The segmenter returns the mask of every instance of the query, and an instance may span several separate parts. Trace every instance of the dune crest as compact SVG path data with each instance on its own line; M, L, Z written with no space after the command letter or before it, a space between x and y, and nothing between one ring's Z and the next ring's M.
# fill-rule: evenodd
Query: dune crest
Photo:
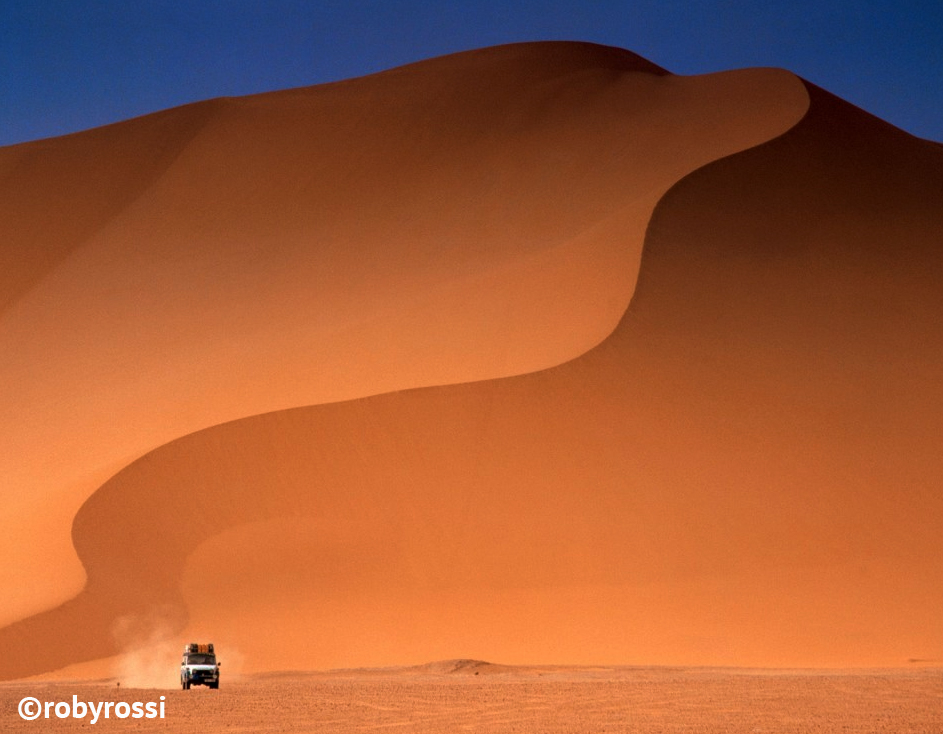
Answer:
M666 437L630 327L641 311L622 316L634 289L645 229L655 204L675 182L700 166L780 136L803 118L809 102L805 88L788 72L762 69L678 79L627 52L579 44L527 44L458 55L335 85L214 103L214 112L149 186L16 297L0 322L4 377L17 388L2 409L18 450L0 457L14 485L3 501L19 525L4 529L4 557L39 576L33 597L8 604L7 615L47 603L81 581L61 551L44 576L29 563L30 541L53 534L48 505L78 506L71 537L88 576L84 590L68 602L0 629L0 677L18 677L116 653L115 619L147 620L160 609L162 627L203 633L242 651L250 669L286 667L244 631L262 629L284 641L296 664L319 667L449 657L457 649L482 648L482 658L527 662L638 654L638 642L604 643L615 600L631 614L640 586L685 576L700 535L666 542L659 530L704 508L645 479L663 470L651 436ZM600 604L583 623L573 602L588 592ZM94 474L141 454L97 490ZM205 533L194 533L186 518L209 518ZM271 591L269 598L247 592L254 583ZM485 598L494 606L468 617Z

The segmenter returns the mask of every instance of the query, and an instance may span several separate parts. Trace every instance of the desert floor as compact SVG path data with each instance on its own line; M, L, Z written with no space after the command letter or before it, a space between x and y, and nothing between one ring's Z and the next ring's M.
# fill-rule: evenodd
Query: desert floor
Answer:
M376 670L265 674L224 681L219 692L197 687L191 691L119 688L113 682L13 682L0 684L0 728L5 731L91 730L90 719L22 721L15 711L21 698L32 695L41 701L71 701L73 694L86 701L156 701L165 696L166 719L100 720L95 726L106 730L184 732L352 732L390 729L402 732L732 732L943 732L943 669L879 670L778 671L695 668L506 668L475 663L457 663L403 670Z

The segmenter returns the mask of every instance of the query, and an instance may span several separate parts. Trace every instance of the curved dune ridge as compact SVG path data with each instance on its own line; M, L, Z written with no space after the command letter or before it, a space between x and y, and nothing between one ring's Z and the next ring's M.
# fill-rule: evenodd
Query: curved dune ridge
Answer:
M657 199L673 182L697 166L778 133L806 102L798 83L783 72L739 72L706 79L677 79L629 52L584 44L525 44L456 55L340 84L196 104L84 133L0 150L0 378L3 382L0 517L0 588L11 590L0 607L0 625L53 606L80 592L85 578L69 538L72 519L83 501L122 466L179 436L244 416L420 386L461 382L524 373L564 362L588 350L613 330L631 298L646 222Z
M794 76L778 71L737 72L696 79L678 79L629 52L584 44L524 44L461 54L338 84L234 100L214 100L86 133L0 150L7 227L4 251L11 275L4 284L0 337L5 398L0 408L8 440L0 447L3 493L0 582L8 590L0 615L8 623L63 602L82 590L85 579L70 542L70 525L81 503L123 465L180 436L243 416L424 385L478 380L536 370L574 358L610 334L632 295L646 223L657 200L672 183L697 166L775 135L801 116L808 99ZM81 627L101 632L47 648L55 663L43 663L34 648L25 657L29 671L97 655L120 646L109 639L150 624L126 620L102 598ZM164 591L138 597L119 594L137 615ZM205 534L226 529L217 515ZM6 639L30 640L14 627Z
M14 279L0 323L4 374L17 389L2 409L16 439L3 459L13 480L3 500L26 520L7 532L14 574L39 571L30 550L44 543L50 565L32 597L10 595L19 620L0 631L0 677L19 677L109 655L165 632L238 650L248 670L398 664L463 655L512 663L661 663L767 665L893 665L941 656L938 486L943 470L934 442L940 420L943 153L782 72L761 69L679 79L626 52L580 44L527 44L452 56L340 84L184 108L92 132L128 140L182 120L172 162L163 149L133 193L98 183L104 198ZM28 618L22 610L66 598L82 584L61 542L61 514L83 502L71 536L89 578L77 597ZM14 186L29 149L0 150L3 186ZM91 143L80 135L37 144L67 150ZM128 464L98 488L98 475Z

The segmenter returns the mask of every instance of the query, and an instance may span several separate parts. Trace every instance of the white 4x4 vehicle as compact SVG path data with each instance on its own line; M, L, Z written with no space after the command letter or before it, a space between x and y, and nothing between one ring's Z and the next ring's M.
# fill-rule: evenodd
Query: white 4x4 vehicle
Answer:
M185 645L180 670L180 678L182 689L187 690L193 685L205 685L213 689L219 689L219 671L220 663L216 660L213 643L202 644L190 643Z

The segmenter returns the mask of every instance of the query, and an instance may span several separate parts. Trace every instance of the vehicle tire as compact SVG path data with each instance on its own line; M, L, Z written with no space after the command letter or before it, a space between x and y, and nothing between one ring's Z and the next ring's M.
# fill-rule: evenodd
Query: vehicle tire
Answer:
M219 683L217 680L217 682L209 684L209 687L214 690L219 688Z

